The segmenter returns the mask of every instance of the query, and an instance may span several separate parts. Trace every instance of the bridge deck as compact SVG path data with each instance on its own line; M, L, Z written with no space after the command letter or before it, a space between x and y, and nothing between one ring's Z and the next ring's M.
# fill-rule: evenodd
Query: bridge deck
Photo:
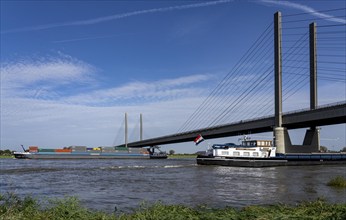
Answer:
M250 134L273 131L274 124L275 120L274 116L270 116L257 119L242 121L215 127L206 128L175 134L129 143L127 147L140 147L176 143L192 141L198 134L202 134L206 138L211 139L252 133ZM293 112L283 114L283 127L287 127L289 129L305 128L306 127L330 125L346 123L346 102L320 107L314 110L304 110Z

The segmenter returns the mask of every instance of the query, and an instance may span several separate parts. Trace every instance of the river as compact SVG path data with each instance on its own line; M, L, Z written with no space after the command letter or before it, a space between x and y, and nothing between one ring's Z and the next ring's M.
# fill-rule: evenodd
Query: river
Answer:
M207 205L214 208L227 206L242 207L248 205L255 205L281 203L294 204L303 200L314 200L318 198L323 198L330 202L346 203L346 190L326 186L329 180L338 175L346 177L346 166L310 166L259 168L249 168L210 166L202 166L196 165L195 159L139 160L100 160L96 159L88 160L34 160L0 159L0 185L1 193L13 192L21 196L30 195L38 199L49 198L62 198L66 196L77 196L83 205L89 208L110 212L116 207L119 211L127 212L138 208L142 202L152 203L159 201L165 204L182 204L190 206Z

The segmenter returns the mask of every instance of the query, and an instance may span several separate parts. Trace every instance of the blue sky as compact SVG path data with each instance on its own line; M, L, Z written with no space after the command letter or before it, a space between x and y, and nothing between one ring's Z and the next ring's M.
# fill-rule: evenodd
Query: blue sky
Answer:
M345 1L235 1L221 0L219 1L1 1L1 147L19 150L20 144L54 148L72 145L105 146L118 142L115 138L121 126L125 112L129 112L130 128L136 128L140 112L144 115L144 137L154 137L176 132L189 116L211 91L219 81L236 63L254 41L272 21L274 13L279 10L284 14L304 13L346 7ZM345 100L345 84L326 83L321 89L320 103L325 104ZM322 136L326 141L321 144L329 146L345 146L345 125L323 127ZM179 152L194 152L198 150L192 143L166 146ZM297 96L306 97L301 106L290 103L289 111L308 106L308 94L299 92ZM313 15L317 18L330 18L327 12ZM302 135L297 131L291 135L300 141ZM328 93L331 87L336 90L337 95ZM345 22L345 18L338 18L335 23Z

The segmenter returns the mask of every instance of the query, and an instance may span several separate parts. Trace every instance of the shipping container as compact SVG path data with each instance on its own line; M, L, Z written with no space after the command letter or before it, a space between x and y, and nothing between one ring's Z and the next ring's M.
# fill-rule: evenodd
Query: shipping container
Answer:
M29 146L29 152L34 153L38 152L38 147L36 146Z
M102 147L102 152L106 152L111 153L112 152L116 152L115 148L113 147Z
M115 147L99 147L103 149L101 150L115 150Z
M38 150L38 146L29 146L29 150Z
M57 152L62 153L71 153L71 149L55 149L55 152L59 153Z
M84 151L84 153L87 149L87 147L85 146L71 146L68 148L73 150L71 151Z
M120 151L128 151L128 148L124 147L115 147L115 150Z
M38 152L55 152L55 149L39 149Z

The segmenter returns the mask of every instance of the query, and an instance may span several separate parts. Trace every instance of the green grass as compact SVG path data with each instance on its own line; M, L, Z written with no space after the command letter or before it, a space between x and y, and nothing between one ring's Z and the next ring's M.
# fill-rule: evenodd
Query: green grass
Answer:
M14 158L14 156L12 155L0 155L0 159Z
M327 185L329 186L342 188L346 188L346 179L342 176L336 176L336 177L330 180Z
M195 158L198 156L195 154L174 154L172 155L168 155L168 158L174 159L178 159L191 158Z
M346 204L331 204L321 200L310 202L303 202L295 206L290 206L281 204L269 206L250 206L240 209L229 207L218 209L211 208L204 206L193 208L181 205L165 205L161 203L157 203L152 205L144 204L137 210L131 213L120 213L110 214L98 211L89 210L81 206L79 201L74 197L67 197L63 199L55 199L39 202L31 197L20 198L16 195L11 193L0 195L0 219L7 220L15 220L19 219L28 220L41 220L45 219L58 220L68 219L85 220L94 220L98 219L107 220L138 220L150 220L199 219L207 220L235 219L239 220L246 219L259 219L263 220L268 219L332 219L336 220L346 219Z

